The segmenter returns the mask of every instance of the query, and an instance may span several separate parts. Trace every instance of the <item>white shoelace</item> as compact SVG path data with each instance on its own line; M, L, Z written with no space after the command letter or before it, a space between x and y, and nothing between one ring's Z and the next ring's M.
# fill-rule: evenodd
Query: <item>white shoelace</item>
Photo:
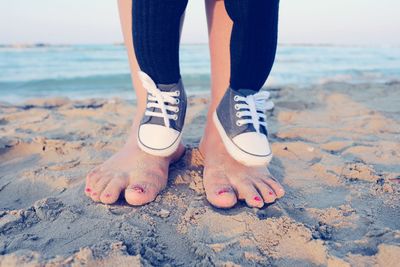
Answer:
M247 124L253 124L254 128L255 128L257 133L260 133L260 127L262 126L267 127L266 119L266 115L263 113L267 110L271 110L274 106L273 102L269 100L270 93L266 91L262 91L250 96L245 97L237 95L234 96L234 102L245 102L243 103L239 103L235 104L235 109L237 110L236 115L238 119L236 123L239 126ZM245 119L239 119L244 117L250 117ZM263 121L260 120L263 119Z
M154 82L145 72L139 71L139 76L145 89L146 89L148 93L148 99L147 108L156 108L160 111L151 111L146 109L145 115L150 116L159 117L163 118L165 126L169 128L170 126L170 119L177 120L178 117L176 113L179 112L179 107L175 106L180 103L179 102L180 91L164 92L159 89ZM168 111L172 111L176 114L168 114L167 110ZM166 103L171 104L166 106Z

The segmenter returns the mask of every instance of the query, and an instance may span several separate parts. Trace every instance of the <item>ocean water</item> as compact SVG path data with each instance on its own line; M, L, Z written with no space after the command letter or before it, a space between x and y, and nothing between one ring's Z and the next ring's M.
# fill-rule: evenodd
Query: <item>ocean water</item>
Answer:
M74 99L93 97L120 97L128 99L134 98L125 48L121 45L92 45L48 46L43 45L27 47L12 47L4 46L0 47L0 100L10 102L20 102L30 98L65 96ZM280 45L277 52L276 61L270 76L266 82L266 86L284 86L288 85L304 88L314 84L321 84L332 81L340 81L352 83L375 82L381 83L400 79L400 47L367 47L333 46ZM205 43L200 45L181 45L181 69L184 82L189 94L203 94L209 90L210 78L208 47Z

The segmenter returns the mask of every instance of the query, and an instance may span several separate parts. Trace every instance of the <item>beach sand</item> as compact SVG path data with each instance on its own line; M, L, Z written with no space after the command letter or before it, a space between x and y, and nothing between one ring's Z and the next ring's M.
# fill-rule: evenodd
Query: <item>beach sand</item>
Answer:
M189 147L184 158L171 167L168 188L151 204L141 207L131 207L122 199L115 205L95 204L83 194L86 173L116 152L123 144L130 127L132 115L135 111L134 103L118 99L91 99L78 101L61 98L32 100L22 104L0 103L0 266L82 266L218 266L399 266L400 254L400 83L393 82L384 84L359 84L331 83L304 89L287 87L270 89L276 107L269 115L270 134L274 155L269 167L274 176L283 184L287 192L284 198L272 205L259 210L248 208L242 202L229 210L215 209L207 203L202 184L202 158L196 148L203 132L208 102L208 97L190 97L184 142Z

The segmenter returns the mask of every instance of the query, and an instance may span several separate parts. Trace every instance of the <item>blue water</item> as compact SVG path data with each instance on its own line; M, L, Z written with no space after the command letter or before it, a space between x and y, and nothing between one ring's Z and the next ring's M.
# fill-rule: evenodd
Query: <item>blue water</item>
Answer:
M74 99L92 97L121 97L130 99L134 98L130 77L126 51L122 45L75 45L73 46L46 46L17 48L4 46L0 48L0 100L11 102L20 102L30 98L60 96L66 96ZM315 84L325 83L331 81L341 81L354 83L371 82L385 82L395 80L400 80L400 47L368 47L279 45L274 67L266 85L271 86L283 86L287 85L305 87ZM181 67L183 79L189 94L205 93L209 90L210 79L208 46L204 45L181 45Z

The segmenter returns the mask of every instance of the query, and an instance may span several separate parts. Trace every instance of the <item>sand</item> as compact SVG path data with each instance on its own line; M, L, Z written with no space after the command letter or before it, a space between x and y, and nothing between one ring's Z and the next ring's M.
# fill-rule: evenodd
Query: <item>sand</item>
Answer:
M308 88L270 88L276 107L269 115L274 156L269 168L286 189L287 195L275 204L260 210L248 208L242 203L229 210L215 209L207 203L202 185L202 159L196 147L203 131L208 102L207 97L191 97L184 142L190 147L184 157L171 168L168 188L151 204L141 207L131 207L122 200L113 205L95 204L83 194L85 173L105 160L121 147L127 134L135 108L134 103L117 99L92 99L77 101L61 98L32 100L19 105L0 102L0 266L266 266L399 266L400 254L400 83L393 82L385 84L359 84L332 83Z

